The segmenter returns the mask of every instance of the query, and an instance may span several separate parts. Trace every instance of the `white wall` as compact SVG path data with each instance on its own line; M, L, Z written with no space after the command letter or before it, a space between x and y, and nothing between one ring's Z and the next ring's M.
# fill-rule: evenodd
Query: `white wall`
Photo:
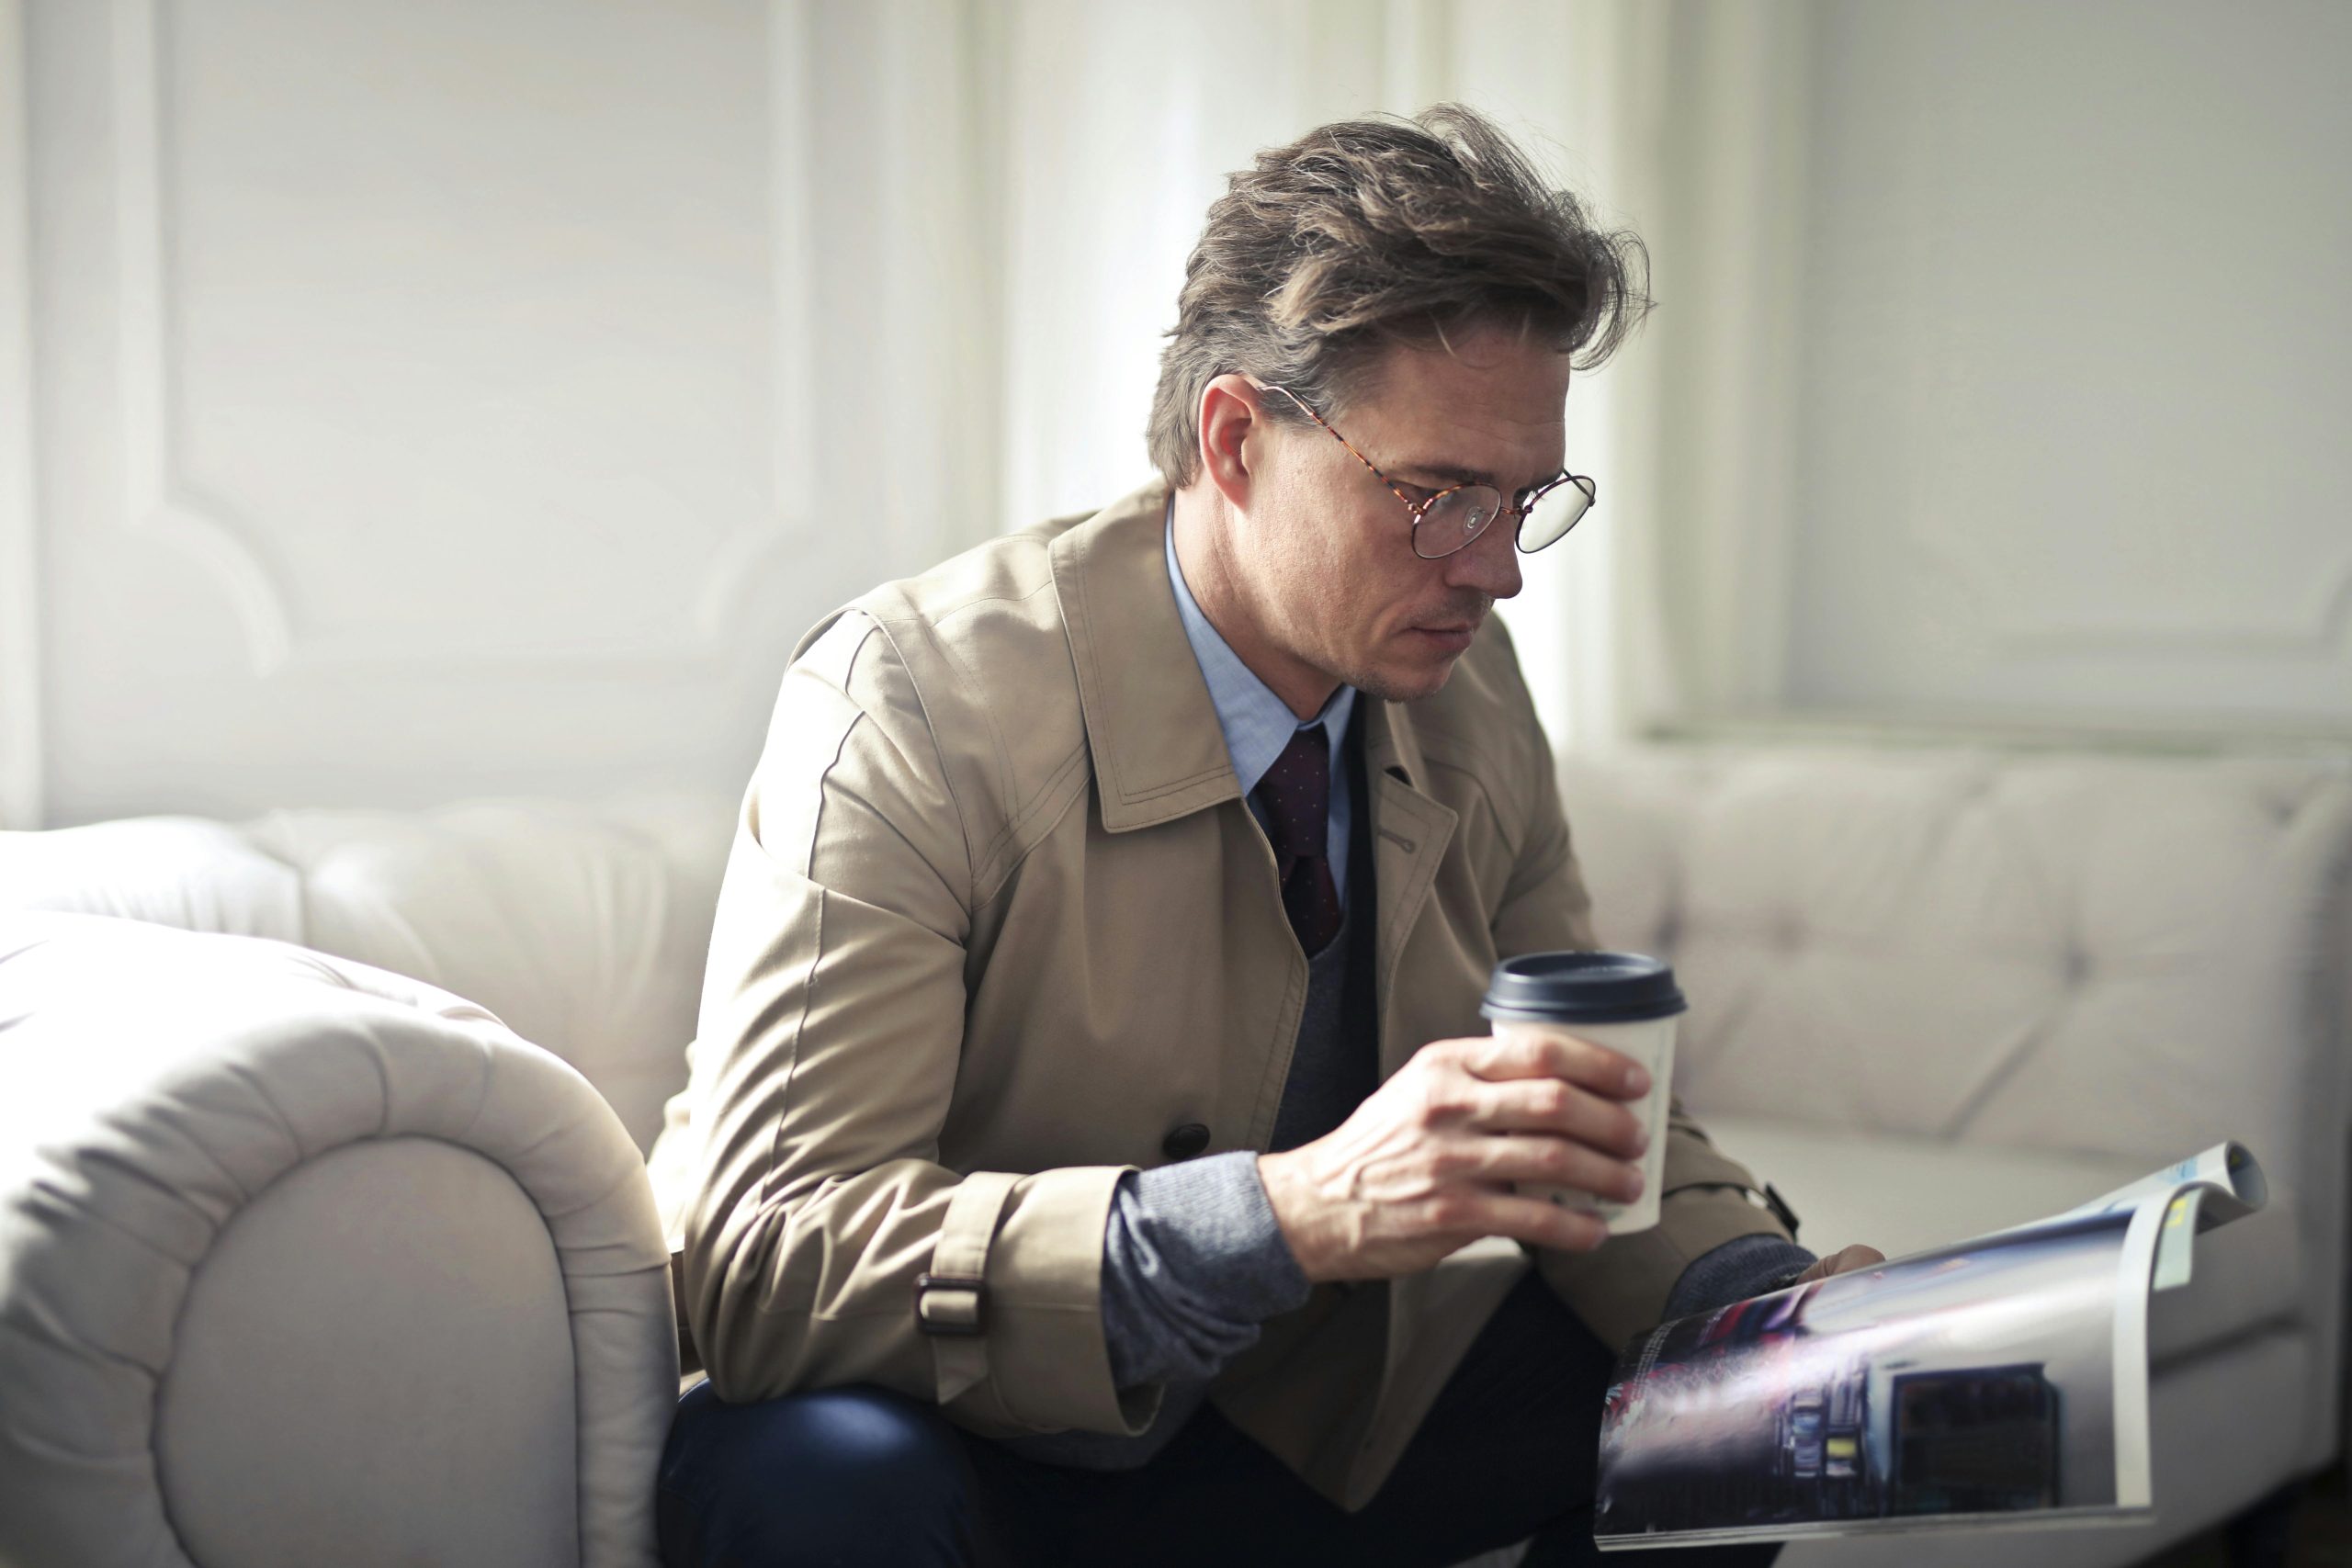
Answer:
M2352 730L2352 474L2341 451L2352 311L2340 288L2352 11L2330 6L1708 0L1206 0L1184 9L1057 0L741 0L587 8L553 0L0 0L0 822L62 824L153 809L242 816L283 804L414 804L482 793L741 787L790 642L833 604L1005 527L1107 501L1148 476L1141 426L1184 254L1225 172L1325 118L1462 96L1498 115L1546 166L1650 241L1662 310L1617 360L1570 393L1571 459L1600 479L1602 506L1505 607L1554 739L1592 745L1645 722L1741 716Z
M1627 7L1442 0L1369 6L1214 0L1182 10L1060 0L740 0L587 7L551 0L5 0L0 87L21 77L20 133L0 132L0 823L58 825L160 809L238 817L286 804L404 806L494 791L583 795L639 787L741 788L790 643L827 608L1007 527L1105 502L1148 478L1144 416L1186 253L1227 169L1329 118L1463 95L1503 113L1555 163L1572 115L1537 125L1570 78L1597 98L1607 74L1577 29ZM1558 563L1519 607L1548 701L1566 701Z
M771 176L771 53L758 9L145 3L31 6L27 28L46 792L52 824L163 808L238 815L277 804L416 803L464 793L681 783L707 773L772 684L783 648L847 576L808 514L780 492Z
M1745 296L1712 278L1690 304L1711 316L1712 342L1669 339L1666 428L1696 427L1707 439L1663 461L1690 463L1662 520L1681 592L1674 612L1691 709L1721 713L2125 729L2352 735L2352 209L2344 181L2352 139L2352 8L2334 5L2001 0L1823 3L1779 9L1786 57L1753 121L1785 164L1759 209L1740 220L1735 196L1684 212L1683 254L1705 239L1736 278L1782 280ZM1723 330L1749 299L1767 312L1748 333ZM1703 177L1688 158L1668 170L1685 195ZM1746 570L1718 572L1744 544Z
M45 813L40 752L42 710L32 409L28 118L26 109L25 35L20 0L0 0L0 827L41 821Z

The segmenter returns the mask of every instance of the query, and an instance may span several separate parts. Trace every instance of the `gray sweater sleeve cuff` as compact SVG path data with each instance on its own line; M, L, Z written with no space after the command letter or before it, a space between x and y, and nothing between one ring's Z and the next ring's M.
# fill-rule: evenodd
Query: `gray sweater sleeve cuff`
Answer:
M1765 1292L1778 1277L1810 1265L1817 1257L1805 1247L1773 1235L1758 1234L1735 1237L1713 1247L1688 1265L1670 1294L1662 1322L1708 1311Z
M1263 1320L1305 1304L1311 1288L1278 1227L1251 1150L1244 1149L1125 1174L1115 1190L1105 1234L1102 1270L1102 1320L1115 1386L1213 1377L1227 1362L1258 1339Z

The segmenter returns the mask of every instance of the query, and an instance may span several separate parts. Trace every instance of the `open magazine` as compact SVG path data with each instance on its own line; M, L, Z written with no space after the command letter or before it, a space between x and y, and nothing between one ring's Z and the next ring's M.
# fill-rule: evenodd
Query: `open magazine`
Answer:
M1627 1346L1607 1396L1600 1440L1593 1532L1603 1551L1935 1529L2141 1522L2151 1511L2147 1382L2147 1296L2189 1281L2193 1236L2263 1207L2267 1183L2251 1153L2227 1142L2062 1214L1666 1323Z

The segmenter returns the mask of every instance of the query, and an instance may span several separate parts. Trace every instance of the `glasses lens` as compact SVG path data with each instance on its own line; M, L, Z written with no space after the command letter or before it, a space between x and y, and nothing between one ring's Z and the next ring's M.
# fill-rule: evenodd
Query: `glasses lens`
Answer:
M1445 492L1424 511L1413 538L1417 554L1434 559L1460 549L1492 522L1503 504L1499 492L1485 485L1469 485Z
M1594 498L1591 479L1579 475L1555 486L1542 496L1521 525L1519 543L1522 551L1534 552L1555 542L1569 531L1591 505Z

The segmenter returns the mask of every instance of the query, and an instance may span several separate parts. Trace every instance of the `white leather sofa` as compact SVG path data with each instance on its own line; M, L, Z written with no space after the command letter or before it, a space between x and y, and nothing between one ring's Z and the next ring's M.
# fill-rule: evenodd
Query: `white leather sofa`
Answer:
M665 799L587 806L484 800L424 813L283 810L242 825L157 817L0 837L0 1562L275 1564L650 1562L650 1476L677 1385L661 1240L641 1162L683 1068L733 800ZM1607 942L1673 957L1693 998L1675 1080L1693 1111L1788 1199L1816 1251L1861 1241L1895 1255L2058 1210L2226 1136L2249 1143L2273 1179L2269 1210L2202 1238L2193 1284L2158 1299L2153 1326L2157 1521L2143 1527L2002 1533L2007 1568L2132 1563L2222 1518L2338 1452L2344 1385L2347 1128L2352 1128L2352 779L2338 762L1746 747L1647 750L1563 767L1563 787ZM1982 1562L1986 1537L1800 1542L1783 1566Z

